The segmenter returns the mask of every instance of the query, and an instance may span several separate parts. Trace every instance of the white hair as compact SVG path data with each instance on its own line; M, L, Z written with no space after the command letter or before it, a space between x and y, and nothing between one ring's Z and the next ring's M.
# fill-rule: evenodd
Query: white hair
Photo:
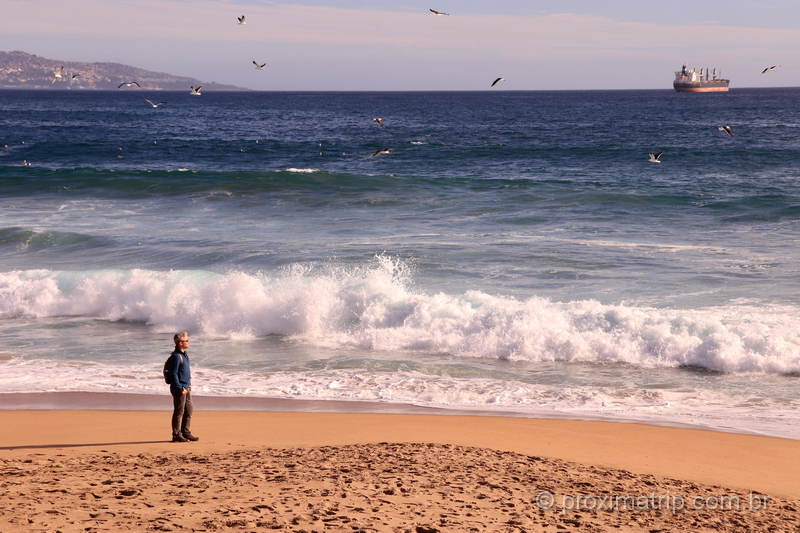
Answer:
M174 343L177 345L181 339L188 339L189 335L188 331L183 331L176 333L174 336Z

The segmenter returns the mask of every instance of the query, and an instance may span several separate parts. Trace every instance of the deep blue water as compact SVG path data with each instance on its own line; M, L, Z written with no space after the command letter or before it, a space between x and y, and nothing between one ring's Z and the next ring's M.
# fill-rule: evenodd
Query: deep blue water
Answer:
M800 89L738 89L726 94L679 94L669 91L324 93L204 93L0 91L0 351L8 360L0 391L37 390L24 372L40 359L61 365L57 389L148 391L156 383L100 379L81 385L66 364L125 366L124 376L157 367L170 331L187 327L201 342L193 344L207 373L208 393L323 398L360 398L473 408L496 408L684 421L784 435L776 427L800 402L793 373L800 372L800 113ZM664 151L661 165L646 161L653 151ZM105 343L112 338L125 340L109 355ZM693 401L706 406L702 417L689 408ZM169 102L153 110L143 98ZM718 130L723 123L733 126L733 138Z

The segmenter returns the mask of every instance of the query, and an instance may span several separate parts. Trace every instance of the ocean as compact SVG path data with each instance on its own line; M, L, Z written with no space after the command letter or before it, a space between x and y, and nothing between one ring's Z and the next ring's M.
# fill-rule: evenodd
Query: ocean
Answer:
M541 417L623 420L800 438L800 89L735 89L726 94L679 94L671 91L449 92L210 92L196 98L185 92L0 91L0 393L76 391L166 395L161 370L175 331L189 329L195 395L359 401ZM663 151L662 164L648 163L647 153ZM154 110L143 98L169 102ZM730 123L732 138L717 128Z

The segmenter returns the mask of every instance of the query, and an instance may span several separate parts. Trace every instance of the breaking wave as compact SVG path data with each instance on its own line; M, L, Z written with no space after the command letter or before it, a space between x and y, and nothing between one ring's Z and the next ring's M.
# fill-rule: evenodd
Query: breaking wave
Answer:
M477 290L461 294L429 293L414 289L412 266L388 256L377 256L372 264L361 267L292 267L272 273L131 270L73 271L27 270L0 273L0 318L74 316L142 322L164 331L186 329L212 337L246 339L278 334L321 347L441 353L461 357L530 361L621 363L650 367L690 366L721 372L791 373L800 371L800 314L797 309L739 305L683 310L605 304L592 300L560 302L538 297L523 299L488 294Z

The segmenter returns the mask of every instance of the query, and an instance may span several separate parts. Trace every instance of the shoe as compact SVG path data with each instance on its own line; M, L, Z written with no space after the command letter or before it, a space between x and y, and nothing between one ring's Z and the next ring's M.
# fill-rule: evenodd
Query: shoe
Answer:
M185 440L192 441L198 441L199 439L200 438L193 435L190 433L185 433L181 435Z
M179 434L175 434L172 438L172 442L186 442L189 440L188 439Z

